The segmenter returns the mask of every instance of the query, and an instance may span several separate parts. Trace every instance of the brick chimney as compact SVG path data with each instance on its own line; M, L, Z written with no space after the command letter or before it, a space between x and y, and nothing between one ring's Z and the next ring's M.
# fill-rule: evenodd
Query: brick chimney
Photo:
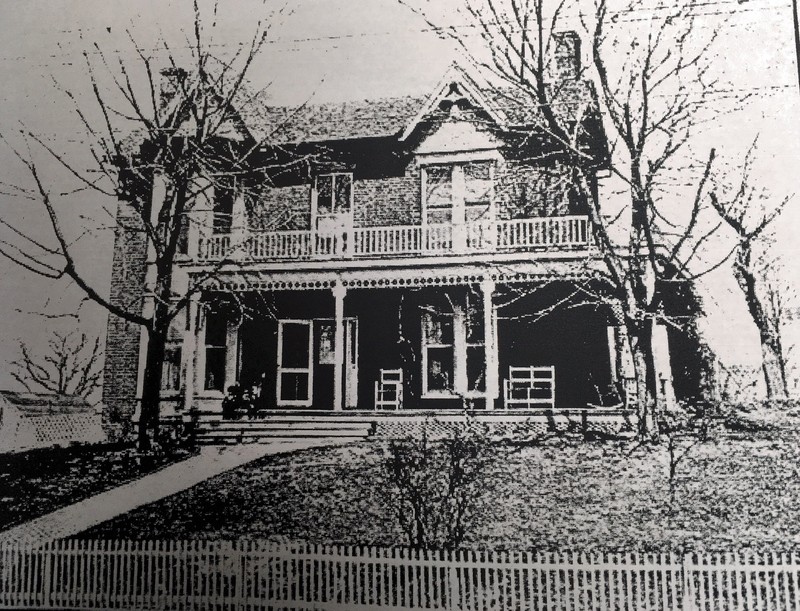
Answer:
M179 67L170 67L161 70L160 97L160 107L164 110L171 102L180 92L187 75L187 71Z
M580 78L582 69L581 60L581 40L577 32L573 31L564 31L553 34L554 51L551 60L551 70L553 78L558 81L572 80L576 80Z

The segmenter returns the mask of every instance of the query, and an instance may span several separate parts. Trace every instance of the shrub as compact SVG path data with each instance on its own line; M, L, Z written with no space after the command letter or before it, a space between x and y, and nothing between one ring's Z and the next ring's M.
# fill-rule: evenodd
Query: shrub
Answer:
M389 483L390 501L396 513L401 528L406 535L409 546L419 549L456 549L464 540L481 494L482 478L493 452L486 430L471 426L467 431L456 431L454 435L437 441L431 440L426 429L419 438L391 442L385 466Z

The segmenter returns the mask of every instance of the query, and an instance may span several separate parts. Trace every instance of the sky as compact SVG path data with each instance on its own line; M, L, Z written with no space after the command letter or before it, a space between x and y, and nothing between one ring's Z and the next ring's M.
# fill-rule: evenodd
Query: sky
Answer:
M270 40L248 77L258 87L267 87L276 105L356 99L429 92L451 62L459 57L452 44L439 38L421 18L395 0L296 0L270 33ZM91 60L97 60L92 43L129 61L134 57L128 30L143 48L159 49L159 38L169 40L173 51L186 45L180 30L191 23L191 3L184 0L141 0L134 2L103 0L0 0L0 133L11 137L22 124L69 154L81 155L83 139L72 105L58 87L88 93L82 50L89 49ZM699 27L720 32L713 51L717 78L703 129L690 150L701 159L711 145L716 147L722 160L733 168L758 133L759 139L758 178L777 200L795 191L800 157L800 103L788 0L713 0L703 3L705 14L697 20ZM49 329L78 327L93 335L104 335L105 311L92 305L81 306L79 318L43 318L34 312L46 311L53 315L74 313L80 303L80 291L66 283L43 280L0 259L0 358L0 388L14 386L3 363L15 358L19 339L40 346ZM708 334L726 357L753 364L758 358L757 337L726 265L704 281L704 292L713 315L708 317ZM109 227L114 202L88 201L73 197L63 217L75 237L89 227L79 244L79 261L101 291L106 290L110 271L112 239ZM257 16L264 13L262 0L221 0L214 42L224 54L252 33ZM787 279L800 279L800 252L794 229L800 226L800 193L782 215L774 247L785 252ZM43 239L49 238L37 205L0 195L0 219L25 225ZM0 143L0 182L25 180L25 171ZM456 0L434 2L439 18L450 19L471 37L476 34L451 11ZM658 14L662 0L644 0L642 15ZM610 200L619 196L620 185L608 180L602 194ZM55 190L62 176L55 167L46 175ZM88 208L95 211L90 220L81 216ZM745 108L731 112L732 102ZM676 201L686 195L676 190Z

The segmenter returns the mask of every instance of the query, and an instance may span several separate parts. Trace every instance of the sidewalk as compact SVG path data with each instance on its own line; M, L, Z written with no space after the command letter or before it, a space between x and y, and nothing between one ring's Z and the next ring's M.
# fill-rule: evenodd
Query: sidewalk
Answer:
M292 452L308 448L337 445L351 441L345 438L336 440L326 439L305 439L278 441L266 444L248 444L221 447L209 446L202 447L199 454L133 481L14 527L0 533L0 543L25 539L36 544L71 536L139 507L159 500L185 490L201 482L267 455Z

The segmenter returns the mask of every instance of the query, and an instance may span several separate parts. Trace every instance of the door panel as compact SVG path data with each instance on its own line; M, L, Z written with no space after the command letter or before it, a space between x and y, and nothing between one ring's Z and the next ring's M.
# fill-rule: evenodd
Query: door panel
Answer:
M278 327L277 405L283 406L309 407L312 403L313 373L312 359L313 345L312 321L298 320L281 320Z
M358 397L358 323L357 319L345 319L345 334L344 377L345 393L344 391L345 407L353 409L357 407Z

